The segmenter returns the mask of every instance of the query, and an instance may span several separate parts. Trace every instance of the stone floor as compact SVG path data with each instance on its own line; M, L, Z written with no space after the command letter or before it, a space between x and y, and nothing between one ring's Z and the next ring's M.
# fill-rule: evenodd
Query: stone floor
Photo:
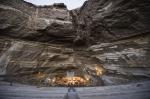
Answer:
M114 86L96 87L85 87L75 88L80 98L81 99L150 99L150 81L146 81L148 82L142 82L133 84ZM18 84L14 84L11 87L9 83L1 82L0 83L0 99L63 99L66 94L67 94L68 90L68 88L62 87L41 87L31 86Z

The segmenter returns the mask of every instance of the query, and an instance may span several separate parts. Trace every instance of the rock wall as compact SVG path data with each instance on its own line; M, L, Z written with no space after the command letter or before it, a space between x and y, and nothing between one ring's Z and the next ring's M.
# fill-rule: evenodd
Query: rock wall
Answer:
M58 39L64 39L69 38L69 42L70 40L70 36L74 34L72 23L70 14L65 5L60 3L52 5L53 6L36 6L22 0L1 0L0 3L0 15L4 17L1 17L0 20L1 25L0 29L1 35L5 35L13 37L26 39L30 40L43 41L52 41Z
M35 42L12 39L4 37L1 37L0 40L0 77L5 76L4 78L6 79L3 79L10 82L12 78L14 82L15 81L28 84L33 84L37 85L37 83L40 83L40 85L44 85L48 77L49 78L54 79L57 77L66 77L68 71L74 71L75 76L84 77L88 75L92 81L92 83L90 82L89 86L103 85L103 83L98 83L100 79L96 79L97 75L94 68L95 68L95 64L100 65L97 61L90 57L89 56L87 52L78 51L68 47L62 45L50 44ZM44 76L42 82L40 81L41 80L34 77L40 72L43 73L47 76ZM56 83L52 83L52 84L47 82L48 85L54 86L58 86L60 85Z
M150 24L150 18L149 20L150 14L149 10L150 8L150 1L146 0L102 0L88 0L88 1L84 3L84 4L77 13L74 13L74 16L76 16L77 28L78 32L79 31L78 35L84 34L85 31L89 34L88 37L93 37L94 42L95 40L104 42L108 42L112 40L115 40L119 38L123 38L131 36L150 32L150 28L149 30Z
M149 11L150 5L149 7L150 2L146 0L92 0L86 1L84 5L80 8L69 12L63 4L56 4L52 6L45 6L41 7L25 2L21 0L0 0L0 58L0 74L16 74L19 70L19 73L31 74L39 70L44 71L50 73L52 70L54 74L60 73L59 70L65 71L69 69L76 68L78 69L81 75L80 71L88 73L87 72L94 70L94 64L96 64L100 67L104 67L106 71L103 76L94 78L92 77L93 80L102 79L105 85L109 85L120 84L144 80L149 80L150 78L149 66L150 62L149 60L150 56L150 38L149 33L150 21L149 19L150 15ZM69 47L63 46L67 43L73 44L74 43L80 45L90 45L91 42L96 43L96 45L90 46L85 48L79 47ZM54 42L59 42L60 45L58 45ZM36 41L44 42L48 43L40 43ZM90 72L90 75L96 75ZM28 83L28 80L29 75L26 79ZM37 42L31 42L31 40L35 41Z
M1 4L5 5L10 6L23 12L29 15L30 15L34 14L36 10L36 6L30 3L28 3L22 0L0 0Z
M60 3L61 4L55 4L51 6L36 6L22 0L1 0L1 16L4 15L1 18L1 35L9 35L7 36L22 38L31 40L42 41L65 41L69 41L79 45L83 45L92 43L103 42L111 42L109 41L120 39L137 35L145 33L149 33L150 20L149 19L150 15L149 10L149 6L150 2L145 0L144 1L134 0L130 1L126 0L119 0L115 1L109 0L90 0L86 1L82 7L71 11L68 11L65 5ZM7 18L11 16L13 18Z
M66 20L68 16L67 12L67 9L65 5L63 6L65 7L58 7L64 4L60 4L60 5L58 4L57 6L53 5L47 6L37 6L22 0L12 0L14 1L8 0L4 0L6 1L1 1L0 0L1 4L7 5L22 11L25 13L27 13L29 15L37 15L38 17L47 18L57 19L57 17L60 17L61 20L60 14L61 15L63 16L64 15L66 16ZM37 11L38 9L38 13ZM62 19L63 21L63 18Z
M34 82L40 82L33 78L34 75L39 72L43 72L49 74L53 77L55 77L54 75L60 76L66 75L66 72L72 70L76 72L76 75L83 77L88 75L92 82L90 86L105 85L114 85L130 83L150 80L150 68L149 53L150 37L149 35L143 36L125 40L108 43L103 43L98 45L94 45L86 49L82 48L72 48L61 45L52 44L27 41L20 40L3 37L0 38L0 75L12 75L14 81L17 81L23 83L34 84L38 84ZM95 66L105 69L101 71L103 75L97 76L94 71ZM6 80L10 80L6 76ZM41 84L45 84L42 81Z
M94 54L90 57L94 57L99 60L108 73L101 78L104 80L105 84L106 82L108 85L112 85L114 84L116 85L123 82L130 82L141 81L145 79L146 78L150 79L150 66L149 55L150 57L149 51L150 53L150 35L146 35L144 36L138 36L133 38L121 40L110 43L104 43L92 46L88 49Z
M63 20L67 20L65 21L69 20L69 13L66 8L64 9L65 8L60 9L53 7L49 8L51 7L39 7L38 9L37 7L37 12L35 13L39 14L37 16L41 18L54 19Z

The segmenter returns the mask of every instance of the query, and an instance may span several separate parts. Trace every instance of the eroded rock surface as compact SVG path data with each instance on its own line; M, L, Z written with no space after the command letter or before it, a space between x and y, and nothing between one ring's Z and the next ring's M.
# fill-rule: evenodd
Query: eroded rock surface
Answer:
M83 33L84 37L81 38L86 38L86 37L92 41L96 41L108 42L112 40L115 40L120 38L129 37L131 36L150 32L150 28L149 30L150 24L150 18L149 20L150 14L149 10L150 8L150 1L146 0L114 0L89 0L84 3L84 5L79 9L73 10L73 12L74 20L76 24L76 28L77 28L79 32L77 34L81 36ZM87 32L88 34L88 35L86 34Z
M149 64L150 64L149 57L149 39L149 35L146 37L138 37L130 39L115 42L111 43L106 43L94 45L87 49L81 48L83 49L76 49L68 47L61 45L32 42L12 39L1 38L0 44L1 48L0 67L1 65L1 75L7 75L9 76L12 75L17 77L13 79L22 83L30 83L34 84L43 83L47 77L64 77L67 75L67 71L74 71L76 76L82 77L89 80L90 84L86 86L107 85L115 85L141 81L150 79ZM103 68L102 71L96 71L95 65L100 68ZM39 75L38 78L40 80L34 79L34 75ZM53 86L59 86L59 84L53 84ZM43 76L46 74L48 76ZM9 78L5 80L10 80Z
M51 6L36 6L32 4L25 2L21 0L0 0L0 69L0 73L3 79L4 80L11 81L12 77L14 81L15 81L27 84L45 84L45 82L51 83L47 86L57 86L61 85L60 82L55 83L57 77L61 82L61 78L67 75L67 71L70 72L74 71L75 75L82 78L78 78L81 82L88 81L84 86L111 85L115 85L141 81L146 80L150 80L150 60L149 62L150 54L150 38L149 33L150 21L149 19L150 15L149 11L150 5L149 7L150 2L147 0L100 0L90 0L86 1L82 7L71 11L68 11L65 5L61 3L55 4ZM78 47L73 44L82 45L89 45L88 47L82 46ZM70 43L71 45L66 45L66 43Z
M90 57L94 57L97 58L102 64L103 66L107 71L109 73L102 77L104 81L105 81L110 84L116 84L116 82L125 82L137 80L143 80L146 78L148 78L149 80L150 74L149 66L150 62L149 59L150 53L149 55L150 41L150 37L148 34L146 38L146 36L140 36L133 38L125 40L122 40L111 43L105 43L97 45L92 46L88 49L91 50L93 53L94 54Z
M1 37L0 44L0 75L4 75L2 76L6 79L3 80L11 81L11 80L23 83L32 84L39 84L41 85L45 83L48 85L53 86L65 86L63 82L59 82L59 79L65 78L68 74L68 72L73 72L75 76L83 78L88 80L90 82L83 82L85 83L89 86L103 85L103 84L99 76L104 72L103 69L99 63L99 62L92 58L88 53L89 52L85 52L82 50L77 50L58 44L59 45L54 44L50 44L34 42L25 41L13 39L6 39L6 37ZM56 80L56 83L50 82L49 79ZM99 71L96 71L98 67ZM79 86L83 85L86 86L86 85L82 84Z
M32 4L26 2L22 0L1 0L0 3L0 16L3 16L1 17L0 18L0 31L1 35L5 35L18 38L22 38L31 40L40 41L47 41L59 40L70 41L74 38L73 37L72 35L74 34L73 26L71 21L71 17L65 5L60 3L61 4L55 4L51 6L36 6Z

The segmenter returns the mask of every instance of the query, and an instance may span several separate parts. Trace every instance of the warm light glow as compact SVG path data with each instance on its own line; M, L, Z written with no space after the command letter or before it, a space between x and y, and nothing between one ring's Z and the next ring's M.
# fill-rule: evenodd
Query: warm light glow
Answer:
M96 75L99 76L103 74L103 69L99 67L96 65L95 67Z
M37 79L41 79L45 77L46 75L44 73L38 72L38 74L36 76Z
M92 64L90 69L89 67L86 71L82 72L81 73L81 74L76 71L70 70L72 71L67 71L65 72L61 74L63 75L59 74L59 75L48 74L41 72L39 72L35 75L36 79L42 83L43 83L50 86L89 86L93 84L93 82L96 82L93 79L93 77L100 77L105 71L102 67L97 64L93 64L93 66ZM66 75L64 74L65 73L66 73Z
M56 82L57 83L61 85L70 86L78 86L85 85L87 81L80 77L63 77L63 78Z
M53 78L52 80L53 84L56 80L56 78Z
M88 75L84 75L85 78L88 82L90 80L90 76Z

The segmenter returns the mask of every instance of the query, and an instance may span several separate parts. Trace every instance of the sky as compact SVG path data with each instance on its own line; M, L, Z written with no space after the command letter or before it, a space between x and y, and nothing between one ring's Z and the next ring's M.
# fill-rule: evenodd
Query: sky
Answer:
M32 3L36 5L52 5L54 3L66 3L64 4L68 6L67 7L69 10L77 8L82 6L83 4L86 0L23 0L31 3Z

